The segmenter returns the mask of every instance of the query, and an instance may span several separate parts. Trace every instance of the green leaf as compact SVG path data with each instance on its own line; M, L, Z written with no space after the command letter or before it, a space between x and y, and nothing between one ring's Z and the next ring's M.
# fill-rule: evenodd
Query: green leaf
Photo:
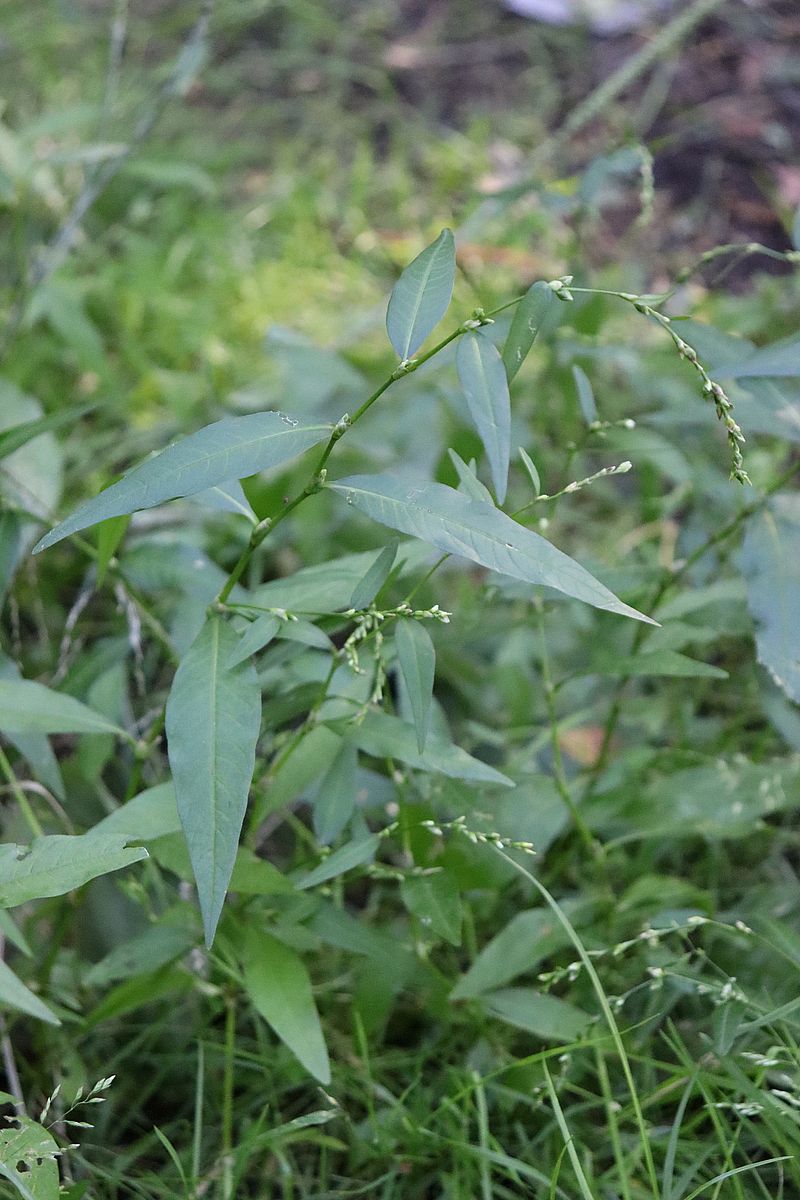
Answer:
M585 421L589 427L599 420L592 386L590 380L582 369L577 365L572 365L572 373L576 385L580 407Z
M28 988L5 963L0 960L0 1005L5 1005L53 1025L59 1025L60 1021L50 1009L41 1001L39 997Z
M457 350L456 361L459 378L471 416L487 453L494 488L498 504L505 502L510 456L510 431L511 415L507 376L500 354L492 342L483 334L469 333L461 337Z
M739 379L756 377L765 378L800 377L800 340L796 335L782 341L758 349L742 360L731 364L726 362L720 369L720 375L726 378Z
M114 982L149 973L159 969L190 950L195 945L195 938L189 930L178 925L160 924L149 928L140 934L115 946L105 957L91 967L84 977L85 985L103 987Z
M315 834L321 843L328 844L335 839L350 819L355 807L357 784L358 752L356 747L349 739L344 739L336 757L321 781L314 800L313 809L313 822Z
M540 908L517 914L506 927L485 946L451 994L451 998L458 1000L472 998L512 979L523 972L533 971L541 962L568 943L568 937L548 909Z
M234 864L252 778L261 720L261 694L255 670L250 662L229 669L226 665L238 639L227 623L215 614L205 624L177 669L167 702L166 723L169 759L174 781L178 809L196 881L207 946L212 944Z
M63 781L58 761L45 734L39 733L8 733L7 738L27 761L38 779L43 784L59 799L63 800L65 795ZM17 664L0 651L0 679L19 681L21 677ZM0 529L0 540L3 533Z
M227 662L227 668L231 669L250 658L254 654L263 649L271 642L280 628L282 623L281 619L270 613L265 613L252 622L236 644Z
M793 701L800 702L800 496L790 493L775 495L766 507L749 519L738 563L747 582L747 603L756 625L756 644L758 660L770 673L773 679Z
M0 845L0 906L12 907L34 899L60 895L72 890L101 875L120 869L147 857L147 852L141 847L126 847L129 838L125 835L92 830L84 835L50 835L37 838L29 845L24 846L7 843Z
M428 735L424 754L419 754L415 730L399 718L380 711L370 711L352 731L352 738L364 752L376 758L394 758L418 770L438 772L453 778L512 787L514 782L498 771L470 755L461 748L436 736Z
M129 735L112 722L71 696L57 692L35 681L0 679L0 731L8 733L111 733L130 740Z
M372 834L348 843L329 855L315 868L296 882L296 887L301 890L316 886L372 860L380 842L379 836Z
M246 933L243 950L243 969L245 988L254 1007L305 1068L325 1087L330 1083L330 1065L307 970L296 952L266 932L250 927Z
M546 1041L569 1043L579 1038L589 1025L591 1019L588 1014L559 998L524 988L507 988L481 996L481 1002L488 1013L515 1027L529 1032Z
M371 605L388 578L394 564L397 553L398 545L397 540L392 540L380 551L354 589L351 598L351 607L355 609L364 609Z
M6 1127L0 1127L0 1164L4 1168L3 1173L14 1185L25 1200L58 1200L60 1192L57 1158L60 1154L60 1149L52 1134L40 1124L24 1115L17 1113Z
M519 447L519 453L526 471L528 474L534 489L535 496L538 497L541 493L541 484L538 471L534 463L524 448Z
M226 419L210 425L180 440L133 469L121 480L82 505L68 518L43 537L33 551L38 553L72 534L106 519L153 507L166 501L195 494L219 484L249 476L293 458L329 436L332 427L319 423L302 423L281 413L270 411Z
M502 357L506 370L509 383L513 380L530 350L542 326L544 319L554 305L559 303L554 293L545 281L536 281L516 307L510 330L504 346Z
M102 587L111 561L118 550L124 538L130 523L130 515L116 516L100 523L96 535L98 555L96 564L97 574L97 587Z
M712 665L695 660L681 653L668 649L664 649L628 657L600 659L591 663L583 673L610 676L651 676L713 678L721 679L728 678L728 672Z
M43 434L53 431L76 422L83 416L100 406L96 403L79 406L72 409L60 410L48 416L27 421L13 426L0 432L0 461Z
M179 831L181 827L177 809L174 786L172 781L154 786L133 797L107 816L95 826L93 832L123 836L130 841L146 841L154 840Z
M434 242L421 252L403 272L392 291L387 310L386 325L390 341L401 360L409 360L445 314L450 303L455 279L455 246L452 232L445 228Z
M461 945L462 908L459 889L453 878L444 870L439 870L434 873L405 877L401 885L402 900L409 912L416 916L422 925L455 946Z
M442 551L459 555L488 568L532 584L541 584L605 610L653 624L651 619L622 602L580 565L539 535L521 526L499 510L469 499L443 484L431 483L415 487L392 474L350 476L328 486L342 494L346 501L376 521L426 541Z
M420 755L424 750L429 728L432 696L435 673L435 649L429 634L420 621L412 620L401 620L396 623L395 638L399 666L408 691L417 739L417 745Z
M459 490L472 499L494 505L494 501L489 491L478 478L472 466L466 464L456 451L450 448L448 454L459 476Z

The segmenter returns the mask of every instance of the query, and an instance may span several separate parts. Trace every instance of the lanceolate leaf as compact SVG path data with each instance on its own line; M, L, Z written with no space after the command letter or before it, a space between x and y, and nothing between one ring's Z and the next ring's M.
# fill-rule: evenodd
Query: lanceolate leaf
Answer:
M800 703L800 496L786 493L774 497L766 508L749 519L739 563L747 583L748 606L756 623L756 642L758 659L791 699Z
M289 460L329 436L331 426L319 423L303 423L278 412L264 412L226 419L212 424L177 442L132 470L121 480L81 506L67 519L42 538L33 551L38 552L83 529L109 518L156 506L171 499L190 496L231 480L246 477Z
M430 874L406 876L401 885L401 895L406 908L434 933L456 946L460 945L461 939L462 912L461 899L458 885L446 870L440 870Z
M97 408L99 404L93 403L70 409L61 410L48 416L39 418L15 425L0 432L0 460L5 458L29 442L47 432L51 432L78 421L85 414Z
M0 1006L6 1005L53 1025L59 1025L60 1021L55 1015L14 973L4 962L0 961Z
M559 303L553 291L545 281L539 281L534 283L516 307L510 330L504 347L502 356L509 383L514 378L535 341L546 315L552 306Z
M468 754L465 750L448 741L429 735L424 753L419 753L414 729L399 718L381 711L374 710L367 713L362 722L354 727L352 733L353 739L364 752L376 758L395 758L418 770L437 772L452 778L512 787L513 781L495 769Z
M404 271L394 287L388 304L386 324L390 341L402 361L410 358L445 314L451 299L455 277L455 246L452 231L445 229L433 243L421 252Z
M111 733L123 737L129 736L112 722L71 696L57 692L37 682L26 680L0 679L0 732L11 734L24 733Z
M274 638L281 626L281 619L270 613L266 613L252 622L236 644L227 663L228 668L232 668L251 657L254 653L266 647Z
M380 837L375 834L369 834L341 847L326 858L314 869L297 881L296 886L300 891L324 883L372 860L380 843Z
M101 875L120 869L147 857L147 851L140 847L127 848L126 844L130 839L126 834L90 832L81 836L54 835L37 838L29 847L7 843L0 846L0 906L13 907L31 900L64 894Z
M64 786L58 762L45 733L6 733L7 737L29 763L39 781L43 784L60 799L64 800ZM21 677L16 663L0 651L0 679L19 681ZM0 529L0 540L3 533Z
M352 815L355 806L357 785L358 750L350 740L344 739L336 757L320 783L313 805L313 824L318 840L324 844L331 842L342 830Z
M471 465L464 462L454 449L450 448L448 454L459 476L459 490L470 498L493 505L494 501L489 491L478 478Z
M598 415L592 385L586 373L577 365L573 365L572 371L577 390L580 407L586 424L590 426L598 420Z
M510 402L506 372L499 353L489 338L477 333L469 333L460 339L456 357L458 374L472 418L486 450L498 504L503 504L506 495L510 453Z
M366 608L371 604L386 582L394 564L397 553L398 543L392 540L382 549L354 589L351 598L351 607L358 609Z
M496 508L471 500L445 485L431 483L416 487L391 474L348 477L329 486L342 494L348 503L379 522L428 542L440 550L462 556L487 568L533 584L544 585L601 609L653 624L652 620L621 601L579 564L539 535L523 527Z
M428 732L435 671L435 650L429 634L420 621L402 620L397 623L395 634L395 643L398 655L398 661L409 695L417 738L417 744L420 755L424 750Z
M197 886L207 945L212 943L234 864L252 776L261 719L261 694L254 667L249 661L231 669L227 665L238 637L220 616L210 617L179 666L167 701L166 720L169 759L174 781L178 809Z
M516 1027L527 1031L544 1040L567 1043L579 1038L592 1020L587 1013L556 997L536 992L527 988L507 988L481 996L482 1002L489 1013Z
M254 1007L307 1070L323 1085L330 1083L330 1065L308 974L302 961L294 950L264 931L251 928L247 931L243 948L243 968L245 987Z

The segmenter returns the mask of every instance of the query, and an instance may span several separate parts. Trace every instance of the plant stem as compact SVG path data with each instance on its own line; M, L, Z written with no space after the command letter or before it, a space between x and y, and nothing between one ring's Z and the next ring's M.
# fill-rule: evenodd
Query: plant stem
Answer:
M225 1000L226 1008L225 1031L225 1050L222 1105L222 1127L221 1131L222 1153L222 1200L232 1200L233 1190L232 1156L233 1152L233 1114L234 1068L236 1028L236 1000L234 994L227 994Z

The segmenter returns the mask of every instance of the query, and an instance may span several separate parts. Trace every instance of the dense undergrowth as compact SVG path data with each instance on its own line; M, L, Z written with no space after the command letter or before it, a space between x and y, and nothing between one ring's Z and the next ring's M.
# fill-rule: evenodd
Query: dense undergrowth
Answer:
M446 134L382 93L383 154L367 138L367 109L331 107L329 128L299 81L296 104L264 110L275 138L266 155L232 83L253 62L246 5L223 5L211 30L232 53L190 83L201 57L184 54L176 75L149 60L180 44L190 15L130 24L133 62L105 72L105 22L52 17L34 49L28 9L12 3L6 37L31 86L14 91L0 127L0 221L5 245L0 422L0 714L3 1057L9 1120L0 1135L4 1195L123 1197L609 1198L790 1197L800 1190L797 831L800 796L800 506L795 485L800 406L796 276L756 276L746 296L700 286L692 253L667 266L643 256L653 229L647 152L623 145L494 205L475 197L474 180L492 165L496 112ZM235 479L149 456L222 419L229 464L258 437L292 443ZM342 78L355 52L322 3L281 9L283 71L311 40L340 47ZM161 97L162 120L102 189L67 248L70 207ZM600 217L623 185L643 212L613 256L596 254ZM446 233L401 277L385 331L386 300L400 272L445 226L458 230L459 271ZM36 556L32 544L94 496L93 507Z

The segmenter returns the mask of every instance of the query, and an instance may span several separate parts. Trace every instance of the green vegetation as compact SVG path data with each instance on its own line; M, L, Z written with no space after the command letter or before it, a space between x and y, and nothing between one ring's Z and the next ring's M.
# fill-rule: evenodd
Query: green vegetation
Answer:
M797 247L669 248L653 262L652 160L611 89L585 106L585 122L610 111L609 144L574 171L564 160L555 69L536 61L537 119L463 100L449 130L359 52L394 31L393 4L226 2L216 10L46 14L11 0L0 66L9 100L0 125L0 227L6 248L0 296L0 764L3 834L0 850L0 1048L5 1075L0 1194L29 1200L204 1197L663 1200L788 1198L800 1191L800 941L796 876L800 765L800 504L796 487L800 425ZM743 258L784 268L738 292L701 286L702 268ZM479 188L504 135L534 162L532 177ZM627 235L599 251L603 214L622 194L638 208ZM688 5L657 43L667 56L679 41L707 4ZM478 40L492 27L488 13L453 4ZM558 30L547 44L557 64L582 35Z

